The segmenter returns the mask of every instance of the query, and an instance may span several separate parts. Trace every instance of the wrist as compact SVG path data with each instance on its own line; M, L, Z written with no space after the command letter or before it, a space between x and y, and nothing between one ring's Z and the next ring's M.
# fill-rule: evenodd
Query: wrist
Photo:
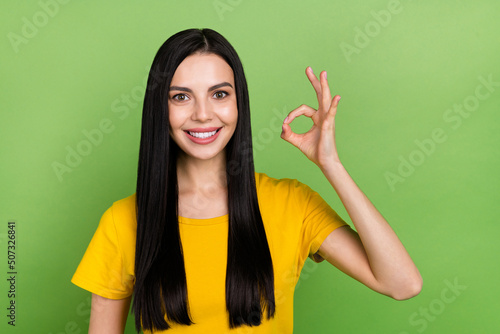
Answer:
M345 169L338 157L333 157L325 161L321 162L317 164L319 168L324 172L322 173L332 173L337 172L340 170L345 170Z
M320 167L321 170L325 176L330 182L332 186L336 179L337 180L343 179L343 174L344 176L347 172L340 160L336 159L331 159L331 160L327 162L322 164Z
M339 196L347 191L352 190L351 186L356 185L352 179L342 163L338 160L334 160L327 164L321 169L325 177L337 193Z

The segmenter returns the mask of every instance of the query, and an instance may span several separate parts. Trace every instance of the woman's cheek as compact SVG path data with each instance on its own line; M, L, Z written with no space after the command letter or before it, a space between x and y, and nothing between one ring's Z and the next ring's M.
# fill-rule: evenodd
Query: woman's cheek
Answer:
M229 104L224 108L224 113L223 111L224 118L227 123L236 122L238 117L238 112L236 102Z

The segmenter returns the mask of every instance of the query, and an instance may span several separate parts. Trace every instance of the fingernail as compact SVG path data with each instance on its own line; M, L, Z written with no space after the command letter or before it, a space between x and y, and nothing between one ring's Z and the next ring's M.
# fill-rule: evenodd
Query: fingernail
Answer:
M327 72L325 70L325 76L324 74L326 80L327 76Z
M284 121L285 124L288 120L290 118L287 116Z
M338 101L340 101L341 97L340 95Z

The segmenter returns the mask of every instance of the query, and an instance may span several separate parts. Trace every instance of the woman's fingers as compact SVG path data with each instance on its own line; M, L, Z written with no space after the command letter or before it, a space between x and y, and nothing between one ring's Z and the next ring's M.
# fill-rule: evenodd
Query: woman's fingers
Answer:
M332 127L334 127L334 120L336 115L337 109L338 104L341 97L337 95L333 97L334 98L330 101L331 103L330 107L326 112L325 117L322 123L321 127L322 129L327 131L331 131Z
M300 142L300 139L303 134L297 134L292 131L290 125L286 123L283 123L282 128L281 138L295 146L298 147L298 143Z
M324 112L328 112L329 108L330 109L332 98L327 78L327 72L323 70L320 74L320 81L322 93L321 95L322 97L322 101L318 101L319 103L323 103L323 108L321 108Z
M326 71L322 71L317 78L313 72L311 67L307 67L306 74L316 93L318 100L318 110L306 105L302 105L290 112L283 122L281 138L295 146L300 150L311 160L316 163L322 161L326 161L331 157L336 155L335 140L334 141L335 131L335 117L338 104L340 99L340 95L331 96L331 91L328 83ZM302 115L313 119L313 125L310 130L305 133L299 134L293 132L290 125L293 120Z
M318 100L319 102L321 98L321 84L313 72L312 68L311 67L307 67L306 70L306 74L314 89L316 93Z
M302 105L290 112L283 122L281 138L285 140L298 147L300 140L303 136L303 134L297 134L292 131L289 124L297 117L303 115L311 118L316 112L316 110L306 105Z
M337 108L338 105L341 98L341 96L340 95L335 95L331 101L331 104L329 109L328 112L330 116L335 116Z
M315 76L311 67L306 67L306 74L314 89L316 93L318 101L318 110L322 110L327 113L331 104L332 98L330 89L328 83L327 76L327 72L325 71L320 72L319 79Z
M316 112L316 110L311 107L307 105L302 105L300 106L289 113L284 122L284 123L289 124L297 117L303 115L307 117L312 117Z

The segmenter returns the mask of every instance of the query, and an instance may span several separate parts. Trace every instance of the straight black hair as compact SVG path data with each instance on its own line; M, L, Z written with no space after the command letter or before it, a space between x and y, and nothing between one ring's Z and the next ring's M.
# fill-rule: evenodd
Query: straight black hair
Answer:
M257 199L252 148L248 90L242 64L235 50L223 36L211 29L188 29L173 35L161 46L154 59L150 71L144 100L136 195L137 215L137 225L134 298L132 307L134 312L137 332L142 328L149 330L165 330L170 328L169 322L187 325L193 324L189 310L183 252L179 233L178 212L177 156L180 149L170 137L169 128L168 91L175 71L181 62L190 55L198 53L216 54L224 59L233 70L237 100L238 118L236 129L226 148L226 175L227 180L229 221L228 232L228 254L226 274L226 308L229 314L229 328L235 328L243 325L256 326L261 324L266 309L268 319L274 316L275 308L273 264Z

